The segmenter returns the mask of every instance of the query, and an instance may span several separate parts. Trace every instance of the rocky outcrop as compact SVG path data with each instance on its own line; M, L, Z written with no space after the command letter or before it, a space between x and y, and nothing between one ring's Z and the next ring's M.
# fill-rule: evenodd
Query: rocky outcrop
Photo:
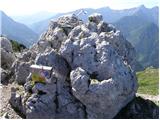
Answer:
M88 18L90 22L93 22L97 24L101 22L102 20L103 22L103 18L101 14L95 13L91 15L88 17Z
M13 52L12 46L10 42L7 38L3 37L0 37L1 49L1 67L4 69L10 69L13 62L14 62L15 58L15 56Z
M1 76L1 83L3 84L7 84L9 81L10 76L10 72L12 64L15 60L16 58L14 53L13 52L12 45L10 41L6 38L4 37L0 37L1 49L0 47L1 51L0 49L1 53L1 66L0 70Z
M71 77L72 89L74 96L80 100L86 107L87 115L88 118L112 118L118 113L121 108L125 106L128 102L134 98L135 88L136 88L133 77L132 79L131 76L130 72L125 75L127 76L116 75L118 76L110 76L110 78L107 78L101 81L98 79L94 78L84 70L81 68L77 68L77 69L72 71L71 73ZM125 70L121 73L123 74L123 72L125 73ZM122 82L124 82L124 83L122 86ZM106 112L101 112L101 111L105 111ZM112 114L109 112L112 111Z
M79 102L76 99L71 93L70 88L69 81L65 81L67 80L67 76L69 72L69 68L66 61L59 55L53 50L50 51L46 50L47 51L42 54L37 56L36 60L36 64L41 65L45 65L52 66L53 68L51 79L50 83L44 84L40 83L36 83L33 85L30 80L30 78L28 78L28 80L24 86L27 93L31 95L29 96L22 95L20 105L24 107L19 109L23 110L23 114L25 114L27 119L28 118L49 118L84 118L85 114L84 115L83 105ZM17 104L13 102L12 102L11 104ZM22 102L26 101L25 104ZM11 98L14 99L14 97Z
M22 54L17 55L17 57L15 61L13 63L11 69L11 73L13 74L12 79L18 83L20 85L24 85L26 82L27 77L29 76L30 70L30 65L35 63L35 59L37 55L37 52L35 51L30 50L26 50L21 53Z
M9 52L13 52L12 46L10 41L6 38L5 37L1 37L0 42L1 40L1 49L2 47L5 51Z
M21 85L22 83L22 85L26 83L26 79L28 76L30 72L30 67L31 63L23 62L19 62L18 67L17 65L17 69L15 69L15 78L17 83Z
M23 114L25 114L26 118L112 118L135 97L135 94L137 90L137 83L134 70L135 64L135 50L131 45L123 36L120 31L116 30L114 26L103 21L102 15L98 14L94 14L89 17L89 22L85 24L73 14L60 17L57 21L51 21L48 30L40 37L40 41L36 44L27 52L23 54L19 61L15 63L14 67L16 72L16 81L23 81L26 95L21 94L21 101L20 103L23 109ZM32 83L31 79L31 75L28 69L29 65L33 63L40 65L48 66L52 67L52 71L50 81L44 84L40 83Z

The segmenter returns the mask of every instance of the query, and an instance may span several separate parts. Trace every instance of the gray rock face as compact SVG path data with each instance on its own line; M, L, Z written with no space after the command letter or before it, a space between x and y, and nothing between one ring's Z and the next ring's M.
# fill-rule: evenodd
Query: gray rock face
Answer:
M65 58L72 68L73 69L80 66L80 67L85 68L85 70L91 74L94 72L98 71L102 69L101 68L98 70L97 66L102 63L115 52L120 56L122 60L126 61L126 65L127 63L133 68L134 68L135 56L134 50L132 46L125 40L121 34L117 31L116 33L112 33L108 34L106 33L104 36L106 37L102 37L103 33L102 33L99 35L95 33L90 33L92 34L88 37L83 38L81 39L73 38L67 39L61 47L60 52L64 58ZM110 53L106 54L106 51L111 51ZM108 63L109 65L107 66L112 66Z
M15 56L13 55L14 54L6 51L2 48L1 49L1 64L3 69L10 69L11 66L15 59Z
M27 51L23 51L19 56L18 54L17 58L13 63L11 67L11 73L13 74L12 79L13 80L15 80L18 84L23 85L26 83L26 80L30 72L30 65L35 63L34 62L34 61L37 55L36 51L29 50L25 50Z
M81 68L77 68L77 69L72 71L71 73L71 77L72 89L74 95L77 98L86 106L87 118L112 118L118 113L121 108L125 106L128 102L134 98L135 91L135 87L136 87L134 83L134 79L132 79L130 74L128 72L126 76L123 76L119 75L112 77L111 75L111 78L102 80L102 81L96 79L92 79L88 73L87 75L87 72ZM122 82L126 84L122 85ZM101 111L106 111L104 112ZM111 113L112 110L112 115Z
M133 99L137 89L137 84L134 71L134 66L135 56L133 47L123 38L119 31L115 31L113 27L106 29L106 31L102 29L100 30L105 31L98 34L94 32L90 32L90 35L80 38L78 33L73 31L78 29L74 29L70 32L74 36L66 40L63 44L59 50L61 54L67 61L71 67L72 71L70 76L72 87L72 91L75 97L81 101L86 107L87 117L90 118L113 118L117 114L120 109L126 105L129 101ZM101 22L99 21L103 20L98 17L96 21ZM84 27L88 30L87 26L82 26ZM78 31L79 33L84 30L81 29L81 31ZM100 112L105 110L105 113ZM112 111L112 114L109 112Z
M75 14L68 14L70 15L61 16L57 21L58 24L62 27L68 27L72 28L78 25L79 25L80 21Z
M120 31L115 32L117 33L110 32L112 33L107 34L104 32L100 33L99 37L100 37L101 40L104 40L110 43L114 48L118 54L119 55L121 56L123 61L130 66L133 71L135 71L136 57L135 49L133 47L123 36L120 32Z
M37 83L34 87L33 89L35 89L33 94L27 99L26 104L26 118L30 119L39 118L47 119L51 118L55 118L55 116L56 106L54 102L55 98L56 86L53 84L49 86L50 85L44 85L39 83L39 84Z
M10 69L12 64L13 63L15 59L15 54L14 56L12 46L10 42L7 38L3 37L0 37L1 49L1 67L4 69Z
M49 28L41 37L39 42L32 47L29 52L24 55L22 60L14 67L17 71L16 73L19 80L25 80L24 82L25 92L31 94L27 98L24 94L22 98L23 111L27 118L97 118L112 118L129 102L134 98L137 88L137 83L134 70L135 55L135 51L129 42L127 42L120 32L115 29L114 26L104 22L101 14L94 14L89 17L89 23L85 24L73 14L61 17L56 21L51 21ZM32 84L31 79L31 74L26 70L28 66L28 61L33 61L36 65L52 66L51 82L46 84L38 83ZM34 56L33 59L28 59L30 55ZM32 51L34 51L35 55L32 55ZM26 68L23 72L22 68Z
M50 22L50 26L46 33L43 34L40 38L40 40L44 40L49 42L51 47L55 49L55 50L59 50L60 47L63 41L64 42L66 40L68 35L73 28L80 24L80 20L73 14L69 15L63 16L57 19L59 20L56 21L52 21Z
M98 29L98 33L105 32L112 32L110 31L116 32L116 30L114 26L110 24L105 23L107 22L102 21L97 25Z
M24 51L17 59L20 61L25 62L29 62L35 60L36 56L36 52L35 51L27 50L29 51Z
M0 70L1 74L1 83L3 84L7 84L9 81L10 76L10 72L12 64L15 60L16 58L14 53L13 52L12 45L8 39L4 37L0 37L1 49L0 47L1 55L1 66Z
M8 73L7 72L7 71L1 68L0 67L1 79L1 83L4 83L6 81Z
M28 76L30 72L30 67L31 63L27 62L29 63L25 62L20 62L18 66L17 65L17 69L15 69L15 78L16 76L15 80L16 80L18 84L22 84L22 85L26 83L26 79Z
M92 22L90 22L86 24L88 29L92 32L97 32L98 30L96 23Z
M13 108L14 107L16 109L17 109L23 112L22 101L21 95L17 93L16 94L16 90L12 91L11 92L11 96L10 101L9 101Z
M36 59L35 62L37 65L42 65L49 66L53 67L53 71L59 75L61 76L65 76L66 77L69 71L68 70L67 62L66 62L64 58L63 58L59 55L53 50L49 50L43 53L44 54L39 54ZM54 71L55 70L57 71Z
M51 79L51 83L44 84L40 83L37 83L33 86L32 91L32 96L27 99L25 107L26 109L26 113L25 113L27 118L53 118L84 118L85 113L84 115L83 105L79 102L77 102L75 98L70 92L70 86L68 81L65 80L67 80L67 76L69 72L69 69L67 64L66 61L53 50L49 51L47 51L40 55L36 57L36 64L40 65L52 66L53 68ZM25 84L26 90L28 90L29 86L29 81Z
M1 47L2 48L6 51L9 52L13 52L12 45L8 39L4 37L0 37Z

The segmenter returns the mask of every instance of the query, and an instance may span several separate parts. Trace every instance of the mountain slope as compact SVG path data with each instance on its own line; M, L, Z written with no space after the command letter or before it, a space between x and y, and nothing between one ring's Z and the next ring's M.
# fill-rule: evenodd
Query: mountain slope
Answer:
M135 15L137 16L128 16L123 18L117 22L115 24L116 27L121 30L124 35L125 37L126 35L127 40L130 41L135 48L137 52L137 59L140 64L144 67L153 66L158 68L159 64L158 66L159 57L158 55L159 47L158 49L159 35L158 37L159 30L158 26L145 17L139 16Z
M138 61L142 64L143 64L144 67L152 66L158 68L159 64L159 52L158 54L159 48L159 30L157 26L153 23L151 23L145 26L144 27L142 31L141 29L141 34L139 36L139 40L136 44L135 47L138 53Z
M22 44L23 44L28 47L34 43L35 43L38 37L38 35L26 26L23 24L16 22L6 15L4 12L0 11L1 21L1 30L2 28L1 34L5 36L10 39L14 40Z

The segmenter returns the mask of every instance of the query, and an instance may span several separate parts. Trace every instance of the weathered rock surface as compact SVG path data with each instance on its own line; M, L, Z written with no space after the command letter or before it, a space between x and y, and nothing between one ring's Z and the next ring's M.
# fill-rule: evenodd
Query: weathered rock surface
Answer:
M2 48L6 51L9 52L13 52L12 45L8 39L4 37L0 37L1 47Z
M58 50L63 42L66 40L68 35L73 28L82 23L81 22L74 14L70 14L72 15L68 15L60 17L57 21L51 21L50 24L49 29L43 34L42 35L40 38L40 42L42 40L48 41L46 42L49 42L50 46L53 48Z
M27 51L23 51L19 56L18 54L17 58L13 63L11 67L11 73L13 74L12 79L16 81L18 84L23 85L26 83L26 80L30 72L30 65L33 64L34 64L35 60L35 59L37 55L36 51L26 50Z
M134 58L135 56L133 47L123 38L119 31L115 31L114 29L109 29L106 33L104 29L100 29L105 32L99 34L90 31L84 24L84 26L77 26L77 27L71 31L72 37L66 40L60 49L60 52L67 61L73 70L70 77L72 85L72 91L75 97L81 101L86 107L87 117L90 118L113 118L117 114L120 109L126 105L129 101L133 99L137 89L137 85L134 70L130 69L130 68L127 64L131 65L131 68L134 67ZM89 18L90 19L97 24L102 20L101 15L94 15ZM86 36L79 37L79 35L83 30L88 31L89 34ZM105 110L105 113L100 112ZM80 29L78 32L78 27ZM109 112L112 111L112 114Z
M16 80L20 82L20 84L24 84L26 95L21 95L21 105L23 109L22 111L26 118L112 118L129 102L134 98L137 88L137 83L134 70L135 64L135 51L129 42L127 42L120 32L116 30L114 26L104 22L101 14L94 14L89 17L89 22L85 24L73 14L60 17L57 21L51 21L49 28L40 38L40 41L36 44L28 51L21 56L18 61L14 64L13 68L16 72ZM28 69L30 64L34 63L40 65L50 66L53 68L50 80L50 83L43 84L39 83L32 84L31 79L31 75Z
M1 78L1 83L7 82L6 81L8 75L7 71L2 68L0 68Z
M13 108L17 110L21 113L24 113L24 109L23 106L25 104L22 104L22 95L18 93L16 93L16 89L15 88L11 88L11 97L9 101Z
M121 108L125 106L128 102L134 98L135 88L135 86L134 79L131 78L131 74L129 73L123 76L119 75L115 76L110 76L110 78L105 79L101 81L91 77L86 71L80 68L76 68L78 69L72 71L71 73L71 77L72 89L74 96L75 96L86 106L87 116L89 118L112 118L118 113ZM122 74L125 73L125 71L123 71ZM106 112L101 112L101 111L105 111ZM109 112L112 111L112 114ZM122 84L123 81L123 86Z
M67 80L67 76L69 72L69 68L66 61L59 55L53 50L49 51L46 51L42 54L37 56L36 60L36 64L40 65L51 66L53 67L53 69L51 77L51 82L46 84L38 83L33 84L35 85L30 85L30 80L25 84L25 88L27 93L31 92L29 97L27 96L23 96L21 101L22 101L20 106L23 106L23 114L25 114L27 119L28 118L55 118L84 118L85 115L83 105L79 102L76 99L71 93L70 88L69 81L65 81ZM30 92L29 87L30 86L31 90ZM24 105L23 101L26 101Z
M2 84L7 84L9 81L10 76L10 72L12 64L15 60L16 58L14 53L13 52L12 45L10 41L6 38L4 37L0 37L1 49L0 47L1 55L1 66L0 70L1 76L1 80L0 80Z
M97 24L101 21L103 20L103 18L101 14L95 13L91 15L90 15L88 19L89 19L90 22L93 22Z
M1 67L4 69L10 69L12 64L13 63L15 59L15 54L14 56L12 46L10 42L7 38L3 37L0 37L1 49Z
M30 67L31 63L29 62L19 62L19 66L18 64L17 69L15 69L15 80L16 80L18 84L22 84L22 85L26 83L26 79L28 76L30 72Z

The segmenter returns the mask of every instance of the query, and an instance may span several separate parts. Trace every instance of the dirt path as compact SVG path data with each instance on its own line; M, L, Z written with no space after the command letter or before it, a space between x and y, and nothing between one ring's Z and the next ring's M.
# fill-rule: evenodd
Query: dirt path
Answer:
M21 117L14 111L9 103L9 101L11 93L11 87L15 85L10 84L6 85L4 85L0 84L0 117L4 118L2 117L7 116L8 116L9 119L21 119Z
M139 96L145 99L150 99L148 100L159 102L159 95L156 96L152 95L144 94L136 93L136 96Z

